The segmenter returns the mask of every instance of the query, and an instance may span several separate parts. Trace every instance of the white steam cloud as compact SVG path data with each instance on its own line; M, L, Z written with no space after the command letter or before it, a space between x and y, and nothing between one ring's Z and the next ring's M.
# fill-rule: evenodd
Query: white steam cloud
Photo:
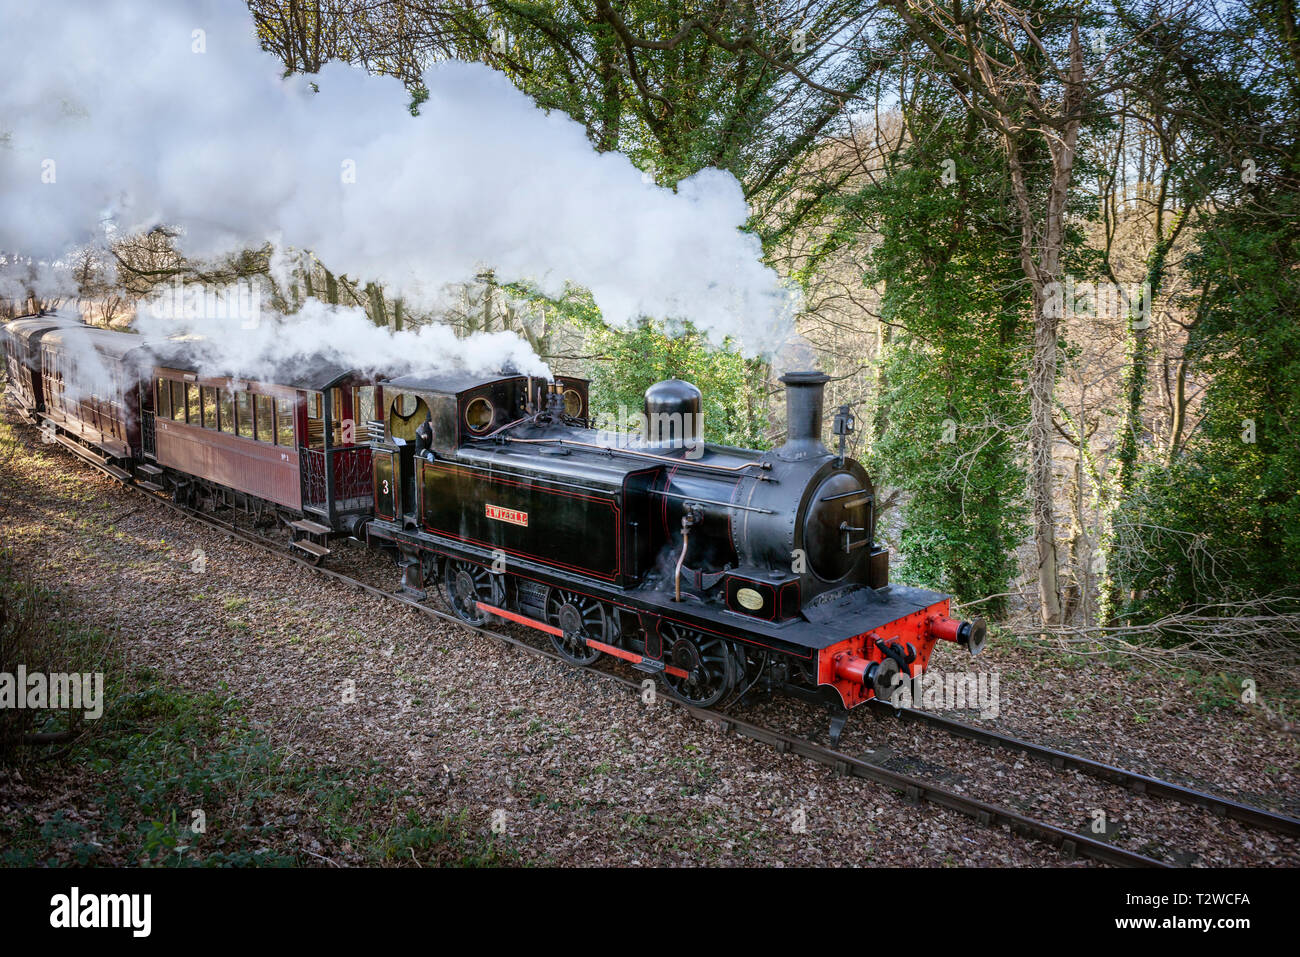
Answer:
M200 373L217 376L234 374L251 380L277 381L277 373L322 361L390 377L446 366L450 357L458 368L475 373L509 370L528 375L548 375L548 369L523 339L511 332L482 333L459 339L449 326L436 324L394 332L374 325L361 308L334 306L309 298L301 310L289 317L246 321L224 316L155 316L147 306L138 313L133 327L147 336L193 339L186 352L196 361Z
M491 267L501 281L530 281L554 295L569 281L590 290L607 321L624 326L644 316L693 322L716 343L730 336L749 354L771 353L791 332L796 298L762 262L759 240L739 231L749 213L739 183L728 173L707 169L669 190L649 183L624 155L594 152L581 126L563 114L542 112L501 75L482 65L449 61L424 74L430 96L413 118L400 82L339 63L326 66L319 75L283 77L280 62L260 49L246 8L239 2L48 0L0 7L0 219L0 248L52 263L77 245L104 241L107 229L129 233L161 223L182 227L181 249L200 260L267 242L311 251L334 271L381 284L414 305L435 302L442 288ZM445 362L466 347L430 336L431 357ZM313 310L303 319L318 324L317 343L332 331L330 311ZM411 339L370 342L385 355L417 347Z

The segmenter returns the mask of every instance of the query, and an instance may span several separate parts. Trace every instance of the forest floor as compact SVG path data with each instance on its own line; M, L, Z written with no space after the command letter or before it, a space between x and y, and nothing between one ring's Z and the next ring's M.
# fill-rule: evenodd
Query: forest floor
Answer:
M187 520L77 461L5 410L0 422L0 597L12 610L34 600L64 653L61 670L106 672L104 717L82 723L72 744L20 749L0 769L0 864L595 865L903 865L1068 866L1083 863L1031 839L980 826L954 811L908 803L901 795L695 721L665 701L649 704L598 676L504 649L500 643L341 585ZM1163 666L1134 658L1088 657L995 637L976 665L948 650L936 665L999 675L998 715L954 715L1094 757L1294 813L1300 806L1300 738L1276 715L1294 707L1296 681L1260 676L1258 696L1277 705L1270 712L1240 701L1240 675ZM1179 811L1188 829L1186 863L1298 864L1296 843L1257 831L1216 850L1218 827ZM844 741L895 751L918 767L966 767L960 745L854 716ZM1020 798L1083 831L1092 806L1109 807L1115 820L1141 817L1142 805L1085 794L1073 775ZM974 792L1015 771L991 760L966 769ZM794 707L777 701L754 709L769 716Z

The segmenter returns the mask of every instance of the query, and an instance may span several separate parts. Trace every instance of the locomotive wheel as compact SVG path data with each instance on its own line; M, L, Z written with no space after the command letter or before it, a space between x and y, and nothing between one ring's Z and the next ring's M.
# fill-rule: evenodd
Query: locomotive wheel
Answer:
M489 614L478 609L477 602L492 603L493 589L490 572L486 568L461 560L452 560L447 563L447 569L442 581L444 597L454 614L467 623L479 627L488 620Z
M741 669L729 642L724 638L706 635L672 623L662 626L667 647L666 664L687 672L684 678L664 673L663 681L675 696L692 705L703 708L710 707L722 700L734 687Z
M567 661L582 666L590 665L600 657L602 652L586 644L587 639L605 642L608 636L608 619L604 606L597 599L567 591L551 588L546 597L546 623L563 630L563 635L552 635L551 640L557 652Z

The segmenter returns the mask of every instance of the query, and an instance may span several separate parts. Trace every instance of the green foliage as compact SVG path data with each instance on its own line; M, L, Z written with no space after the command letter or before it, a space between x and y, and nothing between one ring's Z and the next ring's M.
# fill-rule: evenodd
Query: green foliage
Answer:
M689 323L669 323L647 320L633 330L614 329L605 324L588 291L571 287L557 300L545 296L527 283L513 283L502 287L511 295L542 303L571 326L583 332L585 358L580 370L591 379L592 414L599 428L634 428L643 408L643 391L654 383L669 378L681 378L699 387L703 395L705 436L709 443L753 448L768 448L768 416L764 396L767 368L760 360L747 359L726 344L717 349Z
M1198 292L1185 300L1194 311L1186 352L1194 373L1208 382L1200 408L1201 420L1170 460L1145 464L1138 488L1116 515L1116 544L1111 570L1119 588L1121 616L1147 621L1197 608L1226 617L1244 614L1242 602L1257 603L1253 613L1300 614L1296 569L1300 564L1300 446L1295 429L1300 417L1300 228L1300 130L1294 120L1295 93L1300 87L1300 59L1264 56L1261 67L1234 44L1226 61L1221 44L1182 44L1169 53L1198 81L1190 95L1212 96L1217 110L1195 131L1223 154L1225 146L1249 139L1254 143L1249 164L1219 163L1213 182L1218 201L1197 235L1196 249L1187 259L1188 287ZM1260 47L1282 54L1294 35L1294 14L1265 3L1256 12L1234 11L1232 21Z
M600 358L592 364L593 413L610 427L641 413L645 389L655 382L669 378L681 378L694 384L702 391L705 437L710 443L755 448L766 448L767 414L761 395L764 368L731 349L712 349L704 337L688 325L675 334L666 331L661 323L647 323L630 332L614 330L594 322L587 333L587 350Z
M265 734L250 727L235 701L214 693L187 695L157 684L143 671L131 679L143 687L115 694L108 702L101 724L73 752L86 773L85 790L94 813L73 817L61 810L43 822L24 815L10 822L9 847L0 858L6 864L62 864L67 853L76 864L106 863L103 839L111 837L116 849L134 863L162 866L280 866L295 863L295 856L272 848L278 828L260 819L259 806L272 792L267 788L280 769L280 759L273 751ZM190 832L191 809L204 808L212 826L206 835ZM90 840L92 820L99 842Z
M446 816L432 823L425 822L416 811L410 811L404 819L389 829L375 844L374 856L377 861L400 863L412 861L422 864L450 864L460 867L489 867L518 866L522 863L515 849L491 837L479 834L471 828L466 812Z
M858 197L879 220L882 238L871 257L867 282L885 282L881 319L896 328L882 359L885 385L873 461L882 481L904 491L901 551L905 559L897 574L903 580L945 589L967 601L1002 593L1015 569L1014 551L1024 528L1024 476L1018 459L1019 433L1027 415L1027 398L1017 375L1026 357L1022 318L1029 302L1026 285L1018 279L1013 239L1004 228L1006 200L994 145L939 115L916 117L918 123L933 122L931 143L945 145L942 151L915 143L905 151L895 171L877 187ZM944 182L944 159L954 158L955 181ZM968 141L956 149L952 140L963 137Z
M1294 195L1280 199L1272 218L1237 210L1222 213L1204 235L1190 264L1198 283L1208 287L1201 316L1193 328L1189 350L1199 368L1213 374L1202 405L1203 419L1184 452L1169 463L1151 463L1142 470L1139 490L1117 518L1121 537L1114 573L1127 600L1120 613L1149 619L1193 607L1296 591L1295 569L1300 566L1300 445L1293 430L1300 419L1300 329L1293 318L1300 313L1300 288L1294 276L1300 257L1300 236L1295 225L1300 206Z
M19 568L10 550L0 550L0 672L13 675L21 664L29 674L42 673L49 674L68 673L91 674L108 670L106 664L114 659L112 636L101 629L79 627L61 620L62 607L58 596ZM0 712L0 763L24 768L41 753L36 749L22 744L25 734L79 734L94 730L95 722L84 719L84 711L36 710L25 708L2 708Z

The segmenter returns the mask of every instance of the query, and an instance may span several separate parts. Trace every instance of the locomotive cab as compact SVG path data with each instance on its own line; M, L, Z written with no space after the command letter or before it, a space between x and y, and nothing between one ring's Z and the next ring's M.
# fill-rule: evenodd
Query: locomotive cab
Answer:
M484 437L526 415L530 404L530 379L519 375L473 376L461 372L439 375L409 375L383 381L383 436L372 445L376 517L409 529L418 527L417 475L419 460L432 460L454 454L459 445L468 438Z

